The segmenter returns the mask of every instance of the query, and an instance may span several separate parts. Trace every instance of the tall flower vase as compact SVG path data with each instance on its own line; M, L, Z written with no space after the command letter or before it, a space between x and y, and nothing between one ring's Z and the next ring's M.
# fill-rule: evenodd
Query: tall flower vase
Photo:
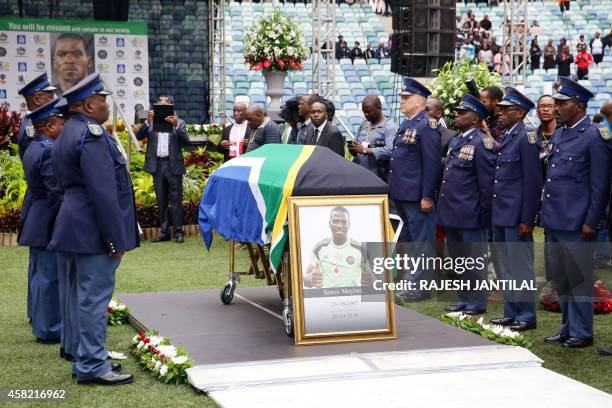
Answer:
M266 83L266 95L270 97L271 101L267 108L268 117L272 120L276 121L281 120L280 114L281 106L281 98L284 92L284 82L287 75L287 71L268 71L263 73Z

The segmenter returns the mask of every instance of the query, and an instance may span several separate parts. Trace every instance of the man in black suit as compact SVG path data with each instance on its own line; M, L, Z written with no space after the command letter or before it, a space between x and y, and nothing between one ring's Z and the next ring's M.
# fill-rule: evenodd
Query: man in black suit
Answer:
M344 146L345 140L341 133L328 119L327 106L321 101L316 101L311 106L311 115L310 115L313 127L310 128L306 136L306 144L311 145L324 146L329 148L344 158Z
M170 241L168 216L171 215L174 226L175 242L180 243L184 242L183 229L183 210L182 206L183 190L183 176L186 172L182 152L183 146L190 144L185 122L174 115L166 117L165 121L173 125L173 132L169 133L153 131L153 124L154 112L150 109L147 119L137 132L136 136L139 141L147 137L148 143L144 166L144 170L153 175L155 190L159 211L161 231L160 235L152 240L152 242ZM169 105L174 104L171 96L159 96L156 104Z
M248 107L246 111L246 118L248 122L248 127L252 130L252 134L249 139L249 143L246 151L247 153L256 149L266 144L273 143L281 144L281 135L282 133L280 127L266 116L262 108L258 106Z
M221 140L219 144L218 151L224 155L224 162L225 162L244 153L247 147L251 131L246 120L246 115L247 105L241 102L237 102L233 108L233 116L235 123L232 124L224 128Z

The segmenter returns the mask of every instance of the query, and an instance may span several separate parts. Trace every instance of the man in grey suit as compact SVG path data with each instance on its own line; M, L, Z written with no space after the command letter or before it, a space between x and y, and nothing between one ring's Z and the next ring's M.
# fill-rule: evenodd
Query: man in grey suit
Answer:
M168 218L170 214L174 227L175 242L180 243L184 242L183 229L183 210L182 206L183 190L183 176L186 172L182 152L182 147L190 144L185 122L174 115L169 116L164 119L173 125L173 133L157 132L153 131L153 124L154 112L150 109L147 119L137 132L136 136L139 141L147 137L147 148L144 166L144 170L153 175L155 190L159 211L161 231L160 235L152 240L152 242L170 241L169 222ZM169 105L174 103L171 96L160 96L157 100L157 104Z
M306 145L326 146L344 158L344 146L345 140L341 133L328 119L327 105L320 100L315 102L311 106L311 119L313 127L308 130L306 137Z
M252 132L246 152L252 151L266 144L272 143L281 144L281 136L282 132L279 126L273 121L266 117L262 108L258 106L252 106L247 109L246 114L246 118L248 122L248 126L252 131Z

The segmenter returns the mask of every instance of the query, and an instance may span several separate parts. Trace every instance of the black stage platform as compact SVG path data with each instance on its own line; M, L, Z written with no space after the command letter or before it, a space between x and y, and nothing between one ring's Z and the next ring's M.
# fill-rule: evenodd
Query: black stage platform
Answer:
M490 341L466 331L453 327L404 307L396 307L396 315L398 338L394 340L322 345L295 346L293 339L286 336L281 318L282 305L275 287L264 287L244 288L238 287L232 303L224 306L219 299L220 289L172 292L132 293L118 294L119 299L129 307L131 317L137 324L149 330L157 330L161 335L169 337L174 345L184 347L197 365L338 355L353 353L389 352L493 345Z

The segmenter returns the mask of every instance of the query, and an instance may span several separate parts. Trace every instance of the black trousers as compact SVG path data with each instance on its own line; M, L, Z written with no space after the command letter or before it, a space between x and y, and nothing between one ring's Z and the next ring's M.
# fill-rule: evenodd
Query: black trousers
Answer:
M167 160L158 160L157 170L153 176L155 191L159 210L161 234L165 235L169 235L169 215L174 227L174 231L175 235L183 232L183 213L182 202L183 194L182 175L175 175L171 174L169 163Z

